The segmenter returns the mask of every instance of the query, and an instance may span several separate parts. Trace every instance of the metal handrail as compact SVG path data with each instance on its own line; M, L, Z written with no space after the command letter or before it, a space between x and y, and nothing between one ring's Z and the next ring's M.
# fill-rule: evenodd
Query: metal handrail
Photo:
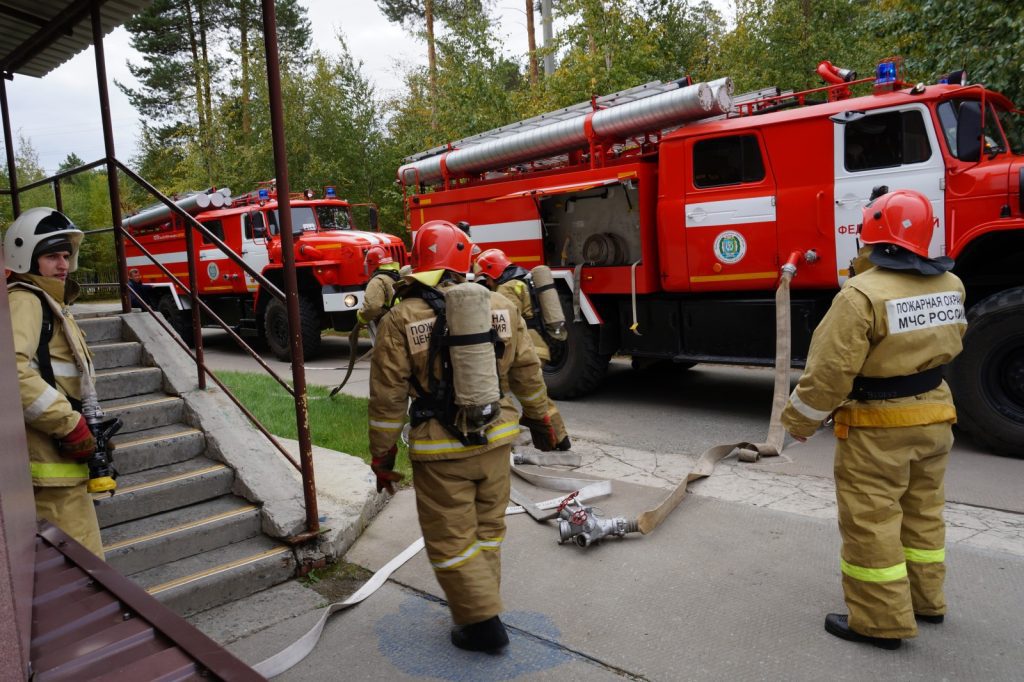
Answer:
M319 530L319 520L316 514L315 490L303 467L280 442L216 375L203 361L200 310L225 331L269 374L298 402L306 400L304 387L300 394L280 376L198 296L196 289L187 286L137 240L130 231L119 225L111 227L84 231L88 235L111 232L117 236L126 237L178 287L192 298L193 323L196 349L192 350L172 328L164 316L138 297L141 305L188 355L197 366L199 388L205 388L207 375L302 476L307 513L307 532L287 539L291 541L302 541L315 536ZM82 165L17 188L18 193L48 185L52 186L57 199L60 195L60 180L92 169L105 164L115 166L185 221L187 245L186 249L190 270L190 284L196 281L194 248L191 243L192 230L197 230L209 241L256 280L265 291L288 304L287 296L272 282L256 271L218 237L144 179L115 158L109 158ZM296 425L299 433L305 430L308 441L308 422ZM89 286L120 286L120 283L97 283ZM13 195L12 190L0 188L0 195Z

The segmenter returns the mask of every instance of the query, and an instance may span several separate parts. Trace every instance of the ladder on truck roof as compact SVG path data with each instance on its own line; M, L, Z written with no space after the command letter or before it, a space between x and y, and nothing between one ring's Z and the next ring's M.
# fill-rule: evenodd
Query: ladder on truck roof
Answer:
M446 152L453 148L463 149L478 144L499 139L576 117L594 110L595 105L599 108L608 108L621 105L680 88L690 84L686 78L674 81L664 82L658 80L610 94L598 97L593 102L589 100L470 136L411 155L404 159L404 163L410 163Z

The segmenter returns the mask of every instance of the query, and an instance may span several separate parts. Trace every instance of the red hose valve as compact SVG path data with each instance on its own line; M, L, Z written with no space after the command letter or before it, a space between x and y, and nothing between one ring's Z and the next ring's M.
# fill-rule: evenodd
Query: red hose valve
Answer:
M804 252L795 249L790 255L786 262L781 269L783 273L788 273L791 277L796 275L797 269L797 264L804 259Z

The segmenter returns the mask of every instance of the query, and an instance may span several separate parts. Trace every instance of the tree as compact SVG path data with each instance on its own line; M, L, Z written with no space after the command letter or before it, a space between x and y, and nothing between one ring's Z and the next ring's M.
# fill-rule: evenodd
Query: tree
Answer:
M429 96L431 107L433 107L438 95L437 81L438 75L436 38L435 31L435 19L445 22L458 20L465 15L482 12L484 5L483 0L376 0L379 7L389 21L400 24L415 35L424 37L427 43Z
M1020 47L1024 42L1024 5L1018 2L1004 2L997 0L976 0L966 3L949 0L876 0L879 7L869 25L895 53L903 56L905 69L914 79L932 82L941 74L966 67L970 80L981 83L1008 96L1019 105L1024 103L1024 82L1020 77Z
M877 61L891 51L868 27L872 3L853 0L737 0L736 27L723 38L720 54L713 66L720 76L731 75L739 92L774 86L801 90L819 87L823 84L814 69L821 60L828 59L838 66L853 69L859 73L871 74Z

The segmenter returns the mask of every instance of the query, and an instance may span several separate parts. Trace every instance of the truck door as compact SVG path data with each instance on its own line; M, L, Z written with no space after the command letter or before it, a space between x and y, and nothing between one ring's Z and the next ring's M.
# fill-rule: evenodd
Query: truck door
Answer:
M694 291L754 289L772 288L777 277L776 192L775 182L765 161L762 142L754 131L738 134L692 140L690 148L690 170L684 209L687 258L690 288Z
M873 111L863 115L834 117L834 170L836 281L839 285L849 277L849 265L859 247L857 236L858 226L862 221L862 209L867 203L875 186L886 186L889 190L910 189L923 193L931 201L936 220L929 250L931 256L946 255L946 246L944 236L944 164L929 111L922 103Z
M242 220L242 238L240 254L245 262L257 272L262 272L269 262L266 238L267 234L267 227L264 212L255 210L244 214ZM256 282L246 271L244 275L246 287L249 291L255 291L258 287Z

